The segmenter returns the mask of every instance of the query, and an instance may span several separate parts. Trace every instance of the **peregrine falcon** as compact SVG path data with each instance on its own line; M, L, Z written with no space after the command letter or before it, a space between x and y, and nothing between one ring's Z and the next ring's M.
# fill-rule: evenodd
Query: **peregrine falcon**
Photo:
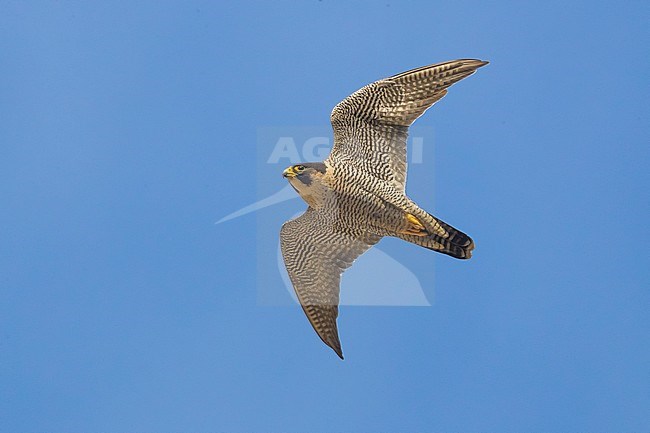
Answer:
M309 206L304 214L283 224L280 235L281 250L288 273L301 306L319 337L343 359L337 326L340 276L353 261L385 236L392 236L459 259L469 259L475 244L470 237L420 208L405 193L407 166L407 138L409 126L430 107L444 96L451 85L469 76L489 62L473 59L460 59L414 69L373 83L361 88L335 106L330 118L334 133L334 146L326 161L297 164L287 168L282 174Z

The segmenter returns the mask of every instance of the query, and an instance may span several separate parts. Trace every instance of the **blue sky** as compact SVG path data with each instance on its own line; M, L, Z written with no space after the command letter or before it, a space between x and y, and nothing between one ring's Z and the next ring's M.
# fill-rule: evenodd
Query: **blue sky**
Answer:
M324 0L303 2L135 2L3 1L0 8L0 430L4 432L461 432L638 432L650 430L650 395L648 177L650 131L647 40L648 2L358 2ZM432 307L342 307L339 323L346 360L341 362L314 334L299 307L292 305L279 276L268 276L277 257L273 249L279 224L304 208L296 199L215 226L217 220L285 186L278 170L259 161L270 152L258 135L263 128L328 130L329 111L338 101L368 82L425 64L471 56L492 63L450 90L449 95L417 121L434 132L421 164L413 167L406 190L420 205L471 235L478 245L473 259L464 263L390 238L378 247L415 275ZM266 293L282 293L286 302L269 305L259 299Z

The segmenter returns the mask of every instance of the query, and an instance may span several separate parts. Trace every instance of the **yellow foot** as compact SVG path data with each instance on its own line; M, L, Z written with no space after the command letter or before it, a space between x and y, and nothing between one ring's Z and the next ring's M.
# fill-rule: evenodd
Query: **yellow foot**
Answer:
M413 215L407 212L405 215L406 224L406 228L399 232L403 234L419 236L423 237L429 235L425 228L423 224Z

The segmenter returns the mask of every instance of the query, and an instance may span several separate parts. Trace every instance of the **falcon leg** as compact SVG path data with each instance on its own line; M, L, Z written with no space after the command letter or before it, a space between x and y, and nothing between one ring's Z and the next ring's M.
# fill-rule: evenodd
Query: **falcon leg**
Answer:
M429 235L425 228L423 224L413 215L409 213L406 213L404 218L405 220L405 226L407 227L399 231L399 233L407 235L412 235L424 237Z

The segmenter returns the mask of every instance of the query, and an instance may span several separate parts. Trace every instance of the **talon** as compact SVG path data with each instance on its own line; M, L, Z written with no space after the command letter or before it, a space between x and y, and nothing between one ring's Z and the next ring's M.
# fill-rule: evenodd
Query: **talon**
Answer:
M428 233L423 225L416 217L409 213L405 213L405 218L409 226L405 230L401 231L402 234L418 236L422 237L428 235Z
M421 223L416 217L409 213L406 213L406 219L419 230L424 230L424 226Z

